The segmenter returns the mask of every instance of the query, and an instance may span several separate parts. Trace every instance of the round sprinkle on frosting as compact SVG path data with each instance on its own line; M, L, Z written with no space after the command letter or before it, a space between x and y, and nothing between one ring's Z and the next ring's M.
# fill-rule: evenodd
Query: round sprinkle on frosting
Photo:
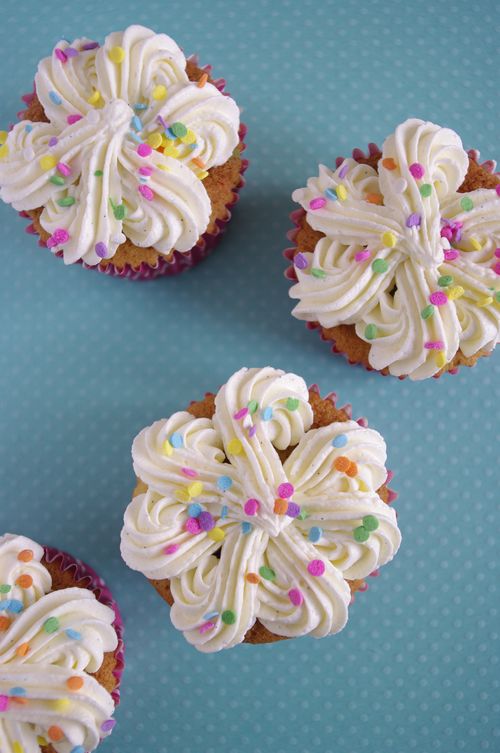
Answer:
M113 46L108 52L108 56L111 61L116 64L122 63L125 58L125 50L120 46Z
M44 622L43 627L44 631L49 634L57 632L60 628L60 624L58 618L54 616L50 617Z
M386 260L381 258L376 258L372 263L372 269L375 273L380 274L385 273L388 269L388 264Z
M294 488L292 484L286 482L279 485L277 492L278 492L278 497L282 499L286 500L292 497L294 493Z
M348 442L348 438L346 434L339 434L339 435L335 437L332 441L332 446L335 448L340 448L344 447L347 443Z
M276 576L276 575L275 571L271 568L266 566L261 566L259 569L259 574L263 579L268 580L275 580Z
M251 498L246 501L244 507L244 511L246 515L251 516L255 516L258 512L260 507L260 503L257 499Z
M409 171L413 178L417 179L421 179L424 175L425 173L425 169L420 163L417 162L413 163L409 166Z
M312 526L309 531L308 538L312 543L317 543L321 538L323 534L323 530L321 527L317 526Z
M366 326L364 334L366 339L371 340L375 339L378 335L378 329L376 325L372 323Z
M430 303L437 307L442 306L448 304L448 297L445 292L441 291L436 291L431 293L429 297Z
M290 601L293 605L298 607L303 603L304 599L301 591L297 588L293 588L288 591L288 596Z
M313 576L318 577L323 575L325 571L325 564L322 560L314 559L308 563L307 569L309 573Z
M321 197L317 197L315 198L314 198L310 201L309 206L311 210L317 210L323 208L326 204L327 203L325 198Z
M235 623L236 621L236 614L233 610L229 609L228 610L224 610L221 615L221 619L223 623L227 625L231 625Z
M470 211L473 209L474 205L473 200L468 196L464 196L460 201L460 205L463 210L466 211Z

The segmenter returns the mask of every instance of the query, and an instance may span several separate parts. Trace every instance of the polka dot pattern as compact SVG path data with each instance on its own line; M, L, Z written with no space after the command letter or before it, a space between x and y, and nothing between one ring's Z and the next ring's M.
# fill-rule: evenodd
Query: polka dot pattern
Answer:
M59 38L85 35L102 39L108 31L137 21L168 33L226 79L249 127L247 184L228 232L213 256L187 275L140 284L111 279L55 260L23 231L24 222L10 208L0 205L3 253L0 393L4 399L0 432L1 529L21 532L90 561L108 581L124 612L128 654L117 727L101 749L110 753L331 753L339 751L496 751L499 747L499 632L497 447L500 362L499 353L454 377L414 384L363 372L332 356L320 339L291 317L282 257L293 191L322 163L383 138L408 115L428 118L458 130L466 146L479 148L484 158L500 158L497 135L500 110L497 52L500 19L494 3L378 3L253 0L194 0L174 7L162 1L74 4L25 0L21 10L11 3L2 13L2 92L0 125L5 128L20 108L19 95L29 90L37 62ZM131 438L145 425L216 388L238 367L270 364L297 372L326 392L332 388L385 436L400 498L397 505L404 541L399 555L354 603L346 630L332 639L291 641L206 656L197 654L170 625L168 609L144 578L121 565L118 546L122 515L134 482L130 459Z

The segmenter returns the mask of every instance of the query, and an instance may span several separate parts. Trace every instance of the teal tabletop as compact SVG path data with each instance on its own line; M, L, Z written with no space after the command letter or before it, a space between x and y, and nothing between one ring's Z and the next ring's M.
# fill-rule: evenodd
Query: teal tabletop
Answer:
M210 257L186 274L142 283L108 277L75 265L67 267L23 231L27 222L1 203L0 452L0 531L19 532L85 560L104 577L120 605L126 628L126 664L116 728L100 749L105 753L416 753L500 750L498 532L500 528L498 470L500 353L481 359L475 368L420 382L401 381L351 366L292 316L283 256L293 203L290 196L318 167L371 141L379 143L410 115L456 129L467 148L476 147L484 159L500 158L500 71L498 63L500 8L494 0L421 3L354 0L238 0L38 2L4 0L1 7L0 56L2 75L1 123L4 129L17 118L21 96L31 88L37 63L60 40L86 36L101 42L107 33L137 22L171 35L186 52L213 66L214 75L224 77L247 126L247 182L223 240ZM244 645L211 656L196 652L171 625L168 608L142 576L126 568L119 555L119 531L134 482L130 453L132 438L144 426L197 400L242 366L272 365L298 374L353 405L354 416L366 416L387 442L403 544L397 557L352 605L348 625L340 634L321 640L306 638L261 646Z

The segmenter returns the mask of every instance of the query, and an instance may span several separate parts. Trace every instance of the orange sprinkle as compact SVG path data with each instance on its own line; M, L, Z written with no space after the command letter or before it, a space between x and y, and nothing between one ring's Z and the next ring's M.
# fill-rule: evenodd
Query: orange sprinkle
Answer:
M382 205L383 203L383 197L381 194L377 193L367 193L366 196L366 201L373 204Z
M389 170L393 170L397 168L397 164L393 158L383 158L382 163L383 167Z
M51 725L48 730L48 736L51 741L57 742L62 740L64 736L62 729L56 725Z
M16 654L21 657L26 656L30 649L30 644L26 642L19 645L16 650Z
M250 572L245 575L245 577L246 581L252 584L257 584L260 582L260 578L258 574Z
M73 692L80 690L83 686L84 682L82 678L77 676L73 676L67 679L66 684L69 690Z
M208 80L208 75L205 71L201 76L197 83L198 88L201 88L205 86Z
M193 164L194 164L200 168L201 169L205 167L205 164L200 158L196 157L191 160Z
M351 465L351 461L347 457L343 456L338 456L334 461L333 465L335 470L342 472L346 472Z
M356 463L351 461L349 466L345 472L347 476L351 477L351 478L356 476L358 472L358 468Z
M274 505L274 512L279 515L285 515L287 511L288 507L288 503L286 500L280 499L276 499Z
M25 705L28 703L28 699L25 698L20 696L10 696L10 702L15 703L19 705Z
M31 561L33 559L34 555L33 551L28 549L26 549L19 552L18 556L18 560L26 563Z
M28 574L24 574L20 576L19 576L16 581L16 585L24 589L26 589L30 588L33 584L33 577Z
M5 616L0 616L0 631L5 631L10 627L11 623L11 619Z

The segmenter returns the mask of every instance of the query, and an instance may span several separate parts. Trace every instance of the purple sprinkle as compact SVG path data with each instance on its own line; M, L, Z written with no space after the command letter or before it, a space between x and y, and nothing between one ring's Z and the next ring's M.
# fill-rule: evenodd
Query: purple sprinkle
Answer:
M67 60L67 56L63 50L59 48L54 49L54 53L56 57L61 63L65 63Z
M297 268L302 270L307 268L308 266L308 262L306 257L300 252L295 255L294 260L294 264Z
M248 432L249 439L250 438L251 438L256 434L257 430L257 426L256 425L252 425L254 426L251 426Z
M115 726L117 722L113 719L109 719L105 721L104 721L102 725L101 726L101 730L104 732L108 732L112 730Z
M169 126L168 125L161 115L158 115L157 117L157 121L162 127L162 128L166 130Z
M301 509L299 505L293 502L289 502L288 504L287 511L287 516L294 518L298 517L300 515Z
M95 42L89 42L82 46L82 51L87 51L95 49L99 47L99 43Z
M53 146L57 145L58 141L57 137L54 136L50 138L48 144L49 147L53 147Z
M419 227L421 224L421 215L417 213L414 213L410 214L406 221L406 226L409 228L415 227Z
M100 241L96 243L95 247L95 251L97 255L101 258L106 258L108 251L106 244Z
M345 163L343 167L340 169L339 174L339 178L342 179L344 178L347 173L349 169L349 164L347 163Z
M71 58L75 57L79 54L77 49L76 51L76 49L72 47L67 47L64 52L67 58Z
M204 511L200 513L197 519L201 529L205 531L211 531L215 526L215 522L213 517L210 512Z

